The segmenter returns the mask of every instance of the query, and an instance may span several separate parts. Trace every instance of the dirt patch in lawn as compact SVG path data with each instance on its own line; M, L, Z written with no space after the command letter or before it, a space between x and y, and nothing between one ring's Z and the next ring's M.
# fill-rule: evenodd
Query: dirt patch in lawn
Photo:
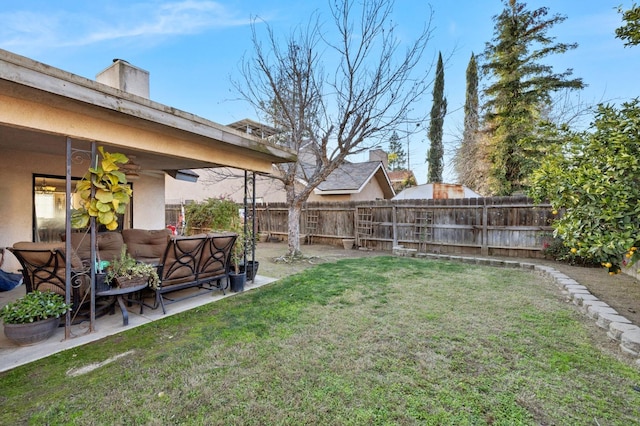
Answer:
M587 287L592 294L608 304L622 315L635 324L640 326L640 282L625 274L610 276L605 268L590 268L570 265L554 261L541 259L525 259L503 258L510 260L518 260L551 266ZM383 252L359 250L346 250L341 247L325 245L303 245L301 248L304 255L304 259L291 262L286 261L282 256L288 251L285 243L267 242L258 244L256 251L256 258L260 263L258 274L275 278L281 278L304 270L315 265L347 258L389 255L389 252Z

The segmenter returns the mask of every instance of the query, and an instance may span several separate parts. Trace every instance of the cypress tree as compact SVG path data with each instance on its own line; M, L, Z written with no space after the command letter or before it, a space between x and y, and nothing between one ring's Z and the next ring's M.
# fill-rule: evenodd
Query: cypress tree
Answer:
M447 108L447 102L444 96L444 72L441 52L440 51L437 64L435 82L433 92L433 101L430 118L431 118L428 136L431 144L427 159L428 163L428 177L427 181L430 183L442 182L443 168L443 159L444 151L442 139L443 135L443 123Z
M454 160L454 169L458 177L458 182L471 188L478 190L482 183L478 182L482 177L479 171L479 167L483 160L479 155L478 146L479 116L478 73L478 68L475 55L472 52L466 71L466 88L464 110L464 129L461 143L456 152Z

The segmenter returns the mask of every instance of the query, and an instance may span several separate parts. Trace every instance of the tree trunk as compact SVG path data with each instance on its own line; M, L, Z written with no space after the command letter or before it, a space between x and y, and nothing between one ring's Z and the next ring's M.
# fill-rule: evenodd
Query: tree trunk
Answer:
M302 207L302 203L290 203L288 209L288 256L301 256L300 243L300 218Z

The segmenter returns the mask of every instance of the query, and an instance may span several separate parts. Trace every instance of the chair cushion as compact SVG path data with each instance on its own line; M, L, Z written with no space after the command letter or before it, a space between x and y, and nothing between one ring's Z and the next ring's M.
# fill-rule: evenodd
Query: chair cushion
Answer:
M123 239L129 253L132 257L139 260L152 259L158 259L162 258L166 249L171 234L168 229L151 230L137 229L126 229L122 231Z
M81 259L90 260L90 248L91 246L90 241L90 237L89 233L85 232L72 232L70 241L72 247ZM64 241L64 235L63 238Z
M13 248L17 250L48 250L50 251L56 249L60 250L64 255L65 251L65 243L55 242L56 243L46 242L28 242L18 242L13 245ZM79 270L83 268L83 264L81 259L76 252L72 245L71 254L71 264L73 269L77 269Z
M122 234L119 232L105 232L97 235L97 241L99 253L100 260L104 260L111 261L119 257L123 246L124 246L124 242Z

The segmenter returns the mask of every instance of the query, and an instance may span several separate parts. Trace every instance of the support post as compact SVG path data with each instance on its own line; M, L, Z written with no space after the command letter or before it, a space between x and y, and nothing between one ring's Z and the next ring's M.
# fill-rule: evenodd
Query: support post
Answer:
M96 231L96 217L90 217L90 242L91 246L90 253L90 268L89 266L90 274L90 321L89 332L95 331L95 300L96 268L97 253L96 246L97 242ZM91 167L97 168L97 150L95 141L91 141ZM95 188L92 184L91 189L91 196L95 197Z
M65 303L70 304L71 302L71 268L67 265L71 265L71 153L72 143L71 138L67 137L66 140L66 171L65 194L66 205L65 208L65 281ZM67 311L65 318L65 340L70 339L71 316L71 312Z

